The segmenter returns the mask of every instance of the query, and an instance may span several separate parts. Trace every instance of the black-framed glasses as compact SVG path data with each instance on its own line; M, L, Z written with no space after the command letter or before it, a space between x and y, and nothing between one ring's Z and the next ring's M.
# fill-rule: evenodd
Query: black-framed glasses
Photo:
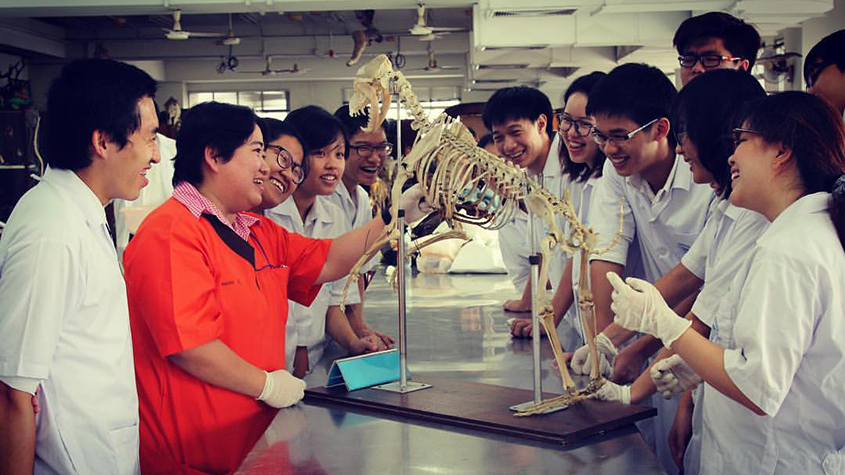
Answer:
M621 143L629 140L639 132L647 128L659 120L659 118L655 118L644 125L626 134L603 134L594 127L593 126L592 135L594 142L601 147L605 147L609 143L617 146Z
M576 135L580 137L585 137L593 130L593 124L588 121L573 118L564 114L558 114L556 118L558 122L558 129L561 133L568 132L574 127Z
M376 145L363 144L359 145L350 145L350 149L354 150L361 158L370 158L374 152L383 157L389 155L393 149L393 144L387 143Z
M739 127L732 130L732 140L735 148L739 146L740 143L742 143L742 139L741 137L743 133L748 134L758 135L762 135L761 132L750 129L742 128Z
M691 68L699 61L704 68L714 68L719 66L724 61L738 61L742 59L741 57L726 56L715 54L706 54L702 55L690 54L686 54L678 57L679 62L682 67Z
M267 151L274 150L276 154L276 161L278 165L282 170L286 170L290 168L296 180L295 183L298 185L304 181L305 177L304 171L301 165L296 163L288 150L278 145L268 144L265 148Z

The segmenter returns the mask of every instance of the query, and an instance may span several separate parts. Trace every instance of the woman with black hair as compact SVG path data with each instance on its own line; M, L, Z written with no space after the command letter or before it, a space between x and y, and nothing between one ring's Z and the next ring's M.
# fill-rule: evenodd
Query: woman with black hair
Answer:
M557 114L558 132L562 138L558 152L562 171L568 175L567 186L570 198L580 219L585 223L589 212L589 204L592 191L602 173L605 157L590 135L594 121L586 112L586 105L593 88L606 74L596 71L578 78L569 86L564 95L564 110ZM570 315L583 340L583 331L577 317L577 305L574 311L569 311L575 299L575 286L578 281L580 258L577 254L568 260L559 285L553 298L553 305L556 327L566 315ZM531 321L515 320L511 326L511 335L519 337L530 337L532 333ZM565 230L568 225L565 220L559 219L560 229Z
M733 129L736 148L730 158L731 204L758 212L771 223L737 271L730 286L721 290L722 301L714 317L710 340L689 328L692 323L673 313L653 286L643 281L629 279L626 285L614 274L607 275L615 289L613 301L616 323L628 329L652 334L684 360L706 383L702 402L701 473L841 474L845 461L845 342L840 338L845 330L843 289L845 285L845 128L838 113L818 98L802 92L787 92L759 99L748 105L740 127Z
M596 71L575 79L564 94L564 110L556 115L560 139L557 152L561 170L567 177L562 181L582 222L586 222L592 190L600 177L605 159L604 155L590 136L594 119L586 114L586 105L593 88L606 74ZM576 254L566 262L552 301L556 327L560 324L565 315L569 315L583 340L583 332L577 317L577 307L570 312L574 298L574 283L578 283L580 257ZM511 334L515 337L532 337L532 321L525 319L514 319L511 324ZM560 218L558 223L559 229L566 231L568 225L565 219ZM541 329L544 335L546 329Z
M146 218L125 252L125 269L139 402L141 472L147 474L198 473L228 473L234 471L280 409L301 400L305 384L285 370L285 324L288 317L288 298L307 305L314 299L323 283L343 278L391 218L385 214L362 227L333 239L313 239L290 233L263 216L245 212L260 205L268 176L263 135L258 125L259 118L248 108L212 102L195 106L183 117L174 164L174 195ZM422 218L416 196L411 197L405 214Z
M266 216L289 231L313 238L334 238L350 230L345 216L341 208L327 200L318 198L333 194L342 181L349 147L346 128L341 121L322 108L315 106L307 106L290 113L284 121L301 131L305 146L309 151L304 160L306 173L294 192L291 199L265 211ZM301 379L314 368L331 342L336 341L353 355L385 348L376 336L359 338L353 330L348 319L339 306L346 278L325 284L309 307L293 301L289 301L289 322L286 337L286 368ZM353 291L349 299L350 304L359 303L359 296Z

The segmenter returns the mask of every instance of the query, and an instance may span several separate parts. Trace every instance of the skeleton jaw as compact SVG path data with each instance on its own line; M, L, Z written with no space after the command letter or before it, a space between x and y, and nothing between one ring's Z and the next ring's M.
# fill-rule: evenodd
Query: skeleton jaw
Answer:
M367 126L361 129L365 132L370 133L378 129L386 117L390 106L390 95L389 86L391 77L393 73L390 61L385 55L380 55L359 69L353 84L353 93L349 103L350 114L354 116L367 113L369 118Z

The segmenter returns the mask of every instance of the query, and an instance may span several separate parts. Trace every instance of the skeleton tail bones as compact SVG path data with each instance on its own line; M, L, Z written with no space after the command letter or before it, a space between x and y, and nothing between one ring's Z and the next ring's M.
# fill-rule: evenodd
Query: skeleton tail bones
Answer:
M358 271L388 240L399 238L398 211L403 186L410 177L416 176L430 206L441 213L445 221L458 231L462 222L477 224L489 229L498 229L510 221L518 210L519 202L524 202L532 214L541 218L548 232L539 249L543 256L539 282L545 282L552 253L556 248L571 254L581 252L583 268L590 255L600 255L617 244L621 236L622 216L620 211L620 232L606 249L597 249L598 239L594 231L579 220L567 193L562 199L555 196L522 169L476 146L471 133L458 121L442 114L431 122L403 74L394 70L388 58L380 55L359 69L354 82L354 93L348 106L352 114L368 113L369 121L362 131L373 132L385 118L390 102L390 85L398 94L399 99L413 117L411 126L418 131L413 148L396 169L396 176L391 191L391 224L385 227L377 240L353 268L344 290L343 301L350 286L357 278ZM593 382L583 390L578 390L561 357L560 344L554 336L552 309L547 304L545 286L540 285L535 302L553 345L555 356L562 374L564 391L571 397L561 399L558 404L571 404L584 390L596 391L601 380L598 374L591 374ZM592 299L586 273L582 268L579 300L584 326L588 331L591 353L595 353L595 321L592 315ZM568 222L569 233L566 237L557 225L556 216L561 216Z

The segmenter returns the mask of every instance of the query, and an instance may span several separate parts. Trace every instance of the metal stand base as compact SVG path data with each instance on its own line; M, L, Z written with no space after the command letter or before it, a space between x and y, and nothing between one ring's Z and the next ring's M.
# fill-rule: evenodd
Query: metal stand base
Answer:
M394 382L371 387L373 388L386 391L395 392L403 394L425 389L432 387L430 384L408 381L406 383L404 388L399 380Z
M523 410L528 408L536 404L536 402L532 400L526 402L514 405L509 407L510 410L515 412ZM544 411L537 413L540 414L548 414L556 412L562 410L566 409L570 406L566 406L564 407L558 407L550 408Z

